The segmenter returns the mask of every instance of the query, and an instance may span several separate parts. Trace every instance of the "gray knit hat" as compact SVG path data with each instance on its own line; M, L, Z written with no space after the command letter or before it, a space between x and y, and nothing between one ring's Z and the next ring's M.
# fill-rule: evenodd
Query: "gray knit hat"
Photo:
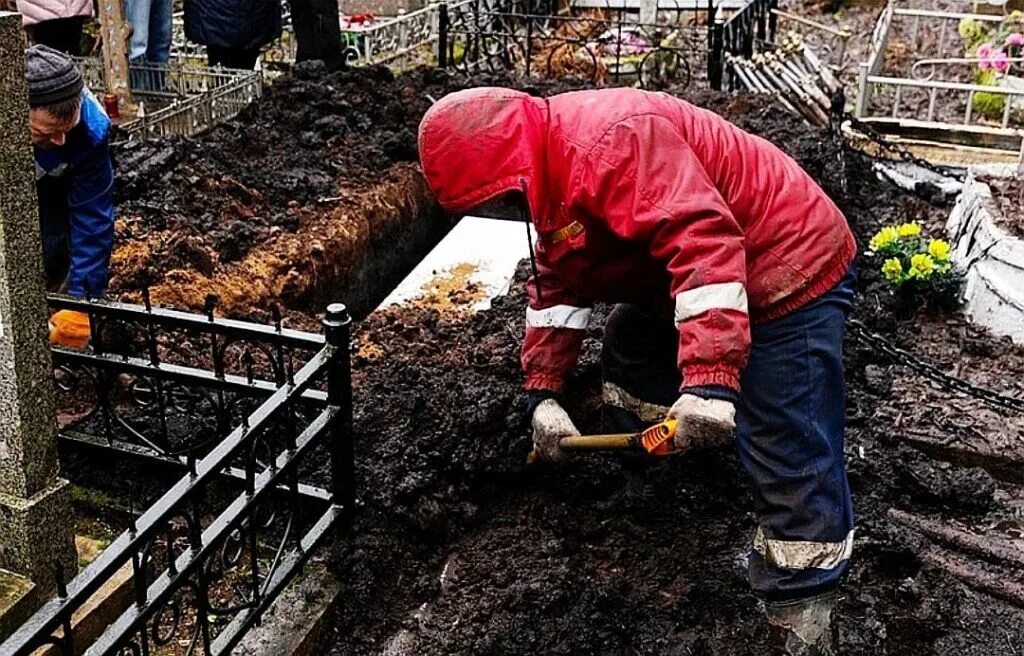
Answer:
M27 50L27 74L29 103L32 108L56 104L77 97L84 88L83 77L76 62L66 54L44 45L35 45Z

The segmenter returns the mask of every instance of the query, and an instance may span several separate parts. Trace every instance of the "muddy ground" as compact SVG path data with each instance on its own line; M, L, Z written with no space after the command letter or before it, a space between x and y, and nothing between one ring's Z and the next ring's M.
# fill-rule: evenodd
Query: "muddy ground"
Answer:
M360 328L361 351L373 355L356 359L360 481L366 505L353 537L337 546L335 565L346 589L323 652L342 654L763 654L766 646L756 599L746 590L743 561L755 523L745 479L734 453L727 450L678 459L653 461L606 457L581 459L568 467L527 469L523 463L529 446L518 363L524 293L520 284L492 310L469 319L455 319L424 310L402 310L373 315ZM1024 611L968 585L949 570L981 569L983 579L1014 580L1022 571L989 566L948 550L889 518L892 507L995 538L1019 539L1024 495L1013 480L1002 480L954 452L939 460L918 449L960 438L969 450L978 448L976 435L1008 435L1019 445L1024 418L937 387L852 337L847 347L850 393L847 459L859 517L855 559L838 611L846 654L1016 654L1024 643ZM848 193L843 194L839 152L834 142L760 102L740 98L716 103L712 108L791 151L844 207L862 243L884 222L918 219L937 231L948 212L879 182L856 154L848 153ZM862 261L864 287L854 314L872 330L977 383L1019 395L1024 352L970 327L960 316L933 316L896 306L868 262ZM572 389L574 415L582 426L596 429L600 324L596 321Z
M521 282L492 309L469 318L418 307L373 314L359 326L355 361L359 483L364 503L353 536L338 540L330 559L346 589L321 651L331 654L765 654L765 632L744 579L744 558L754 526L751 499L735 454L727 450L658 461L609 457L581 459L567 467L524 467L529 444L518 359L524 302ZM1024 650L1024 611L996 596L976 591L988 580L1019 580L1022 570L989 565L941 546L890 518L892 507L990 537L1021 541L1024 493L1007 462L1024 459L1024 417L937 386L852 336L847 347L849 394L847 459L859 517L855 559L840 605L839 620L846 654L1015 654ZM421 71L394 83L380 72L380 91L359 91L403 113L394 121L376 105L370 111L328 79L287 79L238 120L198 140L144 147L138 174L118 191L127 220L118 250L144 243L150 251L123 251L114 288L129 298L140 289L197 269L190 257L174 258L176 238L214 259L212 279L239 272L223 261L224 249L248 249L236 263L275 249L279 232L301 241L320 228L317 201L343 187L351 204L364 203L361 185L389 179L397 189L415 178L412 132L401 132L394 150L373 147L363 158L357 144L414 128L424 93L463 85ZM687 96L775 142L795 156L846 211L862 245L881 224L916 219L939 231L950 208L933 206L877 180L867 162L761 100L698 93ZM854 313L872 331L973 382L1021 397L1024 351L969 326L959 315L934 315L898 307L862 258L863 289ZM582 428L598 428L600 324L596 321L571 388L572 410ZM302 143L307 109L286 110L288 92L305 99L293 105L366 118L351 125L325 121ZM254 237L235 243L220 221L251 217ZM276 301L279 290L262 286L233 308L239 316L259 315L244 300ZM296 322L315 322L316 314L299 298L291 307ZM286 271L306 251L280 250L275 254ZM408 107L394 100L410 88ZM348 82L362 90L365 77Z

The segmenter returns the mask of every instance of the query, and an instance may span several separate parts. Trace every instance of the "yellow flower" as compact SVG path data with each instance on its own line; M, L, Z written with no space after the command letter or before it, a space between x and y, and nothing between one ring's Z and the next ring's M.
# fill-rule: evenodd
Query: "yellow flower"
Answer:
M930 241L928 248L928 252L937 262L944 262L949 260L951 246L946 240L934 239Z
M899 258L888 258L883 264L881 270L886 280L892 282L896 282L902 279L903 272L903 268Z
M931 256L922 252L911 257L911 267L908 275L912 278L925 279L930 277L934 270L934 262Z
M878 251L893 244L899 240L899 235L897 229L893 226L886 226L873 236L869 243L870 250L874 251Z
M921 225L916 222L911 223L905 223L898 226L897 230L899 238L910 237L915 237L920 235L921 231Z

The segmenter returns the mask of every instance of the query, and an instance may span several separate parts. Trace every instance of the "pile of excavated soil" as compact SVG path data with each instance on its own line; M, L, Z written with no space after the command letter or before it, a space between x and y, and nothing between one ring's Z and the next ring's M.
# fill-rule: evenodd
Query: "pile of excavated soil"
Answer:
M415 307L372 314L360 327L355 366L359 485L365 505L352 536L339 541L334 558L345 601L334 617L323 651L332 654L765 654L766 634L745 581L745 556L755 524L746 478L731 449L661 460L600 456L580 459L565 467L525 467L529 442L518 357L525 295L522 274L508 296L496 300L493 309L465 319ZM950 450L938 460L913 447L931 434L971 441L971 431L1024 437L1024 417L935 386L851 337L846 350L850 397L847 460L859 518L854 562L837 611L844 654L1013 654L1024 641L1024 611L966 585L948 572L962 558L888 518L892 507L989 536L1012 538L1021 536L1024 494L1012 478L1001 478ZM698 97L748 130L767 136L797 158L842 206L862 243L883 223L917 218L936 230L949 208L933 207L876 179L868 162L848 152L846 176L836 143L759 100ZM896 307L870 262L862 259L862 290L854 314L870 328L950 371L1006 393L1019 394L1024 352L968 326L960 315L931 317ZM582 429L598 428L600 318L591 327L580 366L570 385L571 409ZM1022 572L995 568L988 574L1011 580Z
M191 309L202 308L209 293L218 296L221 315L265 319L271 303L301 312L319 312L327 302L343 299L358 316L372 309L443 234L448 226L428 194L417 167L416 133L420 119L433 100L452 91L473 86L513 84L541 96L583 87L585 82L568 80L535 81L525 86L505 75L453 76L433 68L420 68L396 78L387 67L361 67L329 74L313 66L297 67L295 75L276 79L263 96L234 119L200 136L125 145L116 155L118 170L116 195L119 211L116 246L112 259L111 294L137 302L142 288L149 288L153 302Z
M525 296L522 274L508 296L496 300L493 309L470 317L415 306L374 313L358 327L355 359L357 463L363 505L352 534L339 539L331 559L344 585L343 602L330 621L324 654L764 654L766 637L756 600L746 586L744 559L755 523L745 475L730 449L659 460L598 456L560 467L525 467L529 441L518 360ZM1024 611L949 574L960 557L890 519L892 507L988 536L1016 538L1024 531L1024 497L1018 481L986 460L963 457L981 439L1008 438L995 455L1011 454L1024 437L1024 417L940 388L851 337L846 348L849 394L847 458L858 516L857 549L838 612L845 654L1015 654L1024 643ZM314 221L320 198L345 188L351 203L363 202L358 187L409 170L416 151L384 147L381 135L400 133L397 143L414 148L413 129L426 105L420 97L464 84L421 71L397 81L373 70L282 81L240 119L200 139L174 142L162 156L159 143L137 150L155 158L119 191L133 233L122 248L147 240L191 240L198 251L220 257L214 233L221 220L249 207L257 233L244 257L261 257L273 244L272 229L303 239L302 221ZM879 181L863 160L762 100L699 93L689 97L787 149L844 209L862 244L883 223L917 219L938 230L948 209L929 205ZM861 259L863 289L854 313L871 330L969 380L1019 397L1024 371L1023 351L972 328L958 315L928 316L897 308L870 262ZM598 429L600 307L570 389L570 406L581 428ZM150 257L132 278L119 269L122 293L193 268L192 260ZM1019 581L1021 570L988 568L990 576ZM337 112L344 102L347 123L320 120ZM302 251L277 253L286 266ZM545 94L574 85L560 83L537 90ZM361 156L358 143L372 139L376 145ZM267 288L252 296L273 299L278 290ZM301 216L297 228L287 220L290 209ZM379 90L362 87L376 74Z
M358 314L369 310L441 236L447 226L427 192L417 168L416 131L421 117L434 99L466 86L508 84L506 76L454 77L436 69L421 68L396 78L388 67L361 67L329 74L308 64L269 85L264 95L234 119L200 136L126 145L116 155L119 176L116 194L120 217L112 266L112 294L137 301L139 290L148 287L155 302L194 309L201 308L209 292L220 297L222 315L261 317L270 302L301 310L315 310L341 295ZM580 86L572 83L547 82L537 92ZM366 262L378 264L365 271Z

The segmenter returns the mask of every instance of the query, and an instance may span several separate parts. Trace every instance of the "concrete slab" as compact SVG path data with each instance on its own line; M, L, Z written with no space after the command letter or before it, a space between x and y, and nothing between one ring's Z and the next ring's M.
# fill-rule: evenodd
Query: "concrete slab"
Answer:
M1015 237L1000 228L994 218L1001 212L992 196L991 187L977 178L981 173L997 176L1016 176L1016 167L990 167L970 169L963 190L952 211L946 227L954 248L955 262L966 263L966 285L964 293L967 314L975 321L1000 335L1006 335L1018 343L1024 344L1024 240Z
M251 630L233 652L234 656L308 656L318 652L326 620L332 614L336 604L341 600L341 583L324 565L314 564L298 580L289 585L271 606L260 625Z
M505 293L508 289L519 261L528 256L529 252L525 223L465 216L449 233L385 299L378 308L411 303L422 305L451 307L450 297L460 291L471 292L472 297L459 304L461 309L471 312L489 308L492 299Z
M38 591L35 585L29 578L4 570L0 569L0 640L7 637L31 615L39 604Z

